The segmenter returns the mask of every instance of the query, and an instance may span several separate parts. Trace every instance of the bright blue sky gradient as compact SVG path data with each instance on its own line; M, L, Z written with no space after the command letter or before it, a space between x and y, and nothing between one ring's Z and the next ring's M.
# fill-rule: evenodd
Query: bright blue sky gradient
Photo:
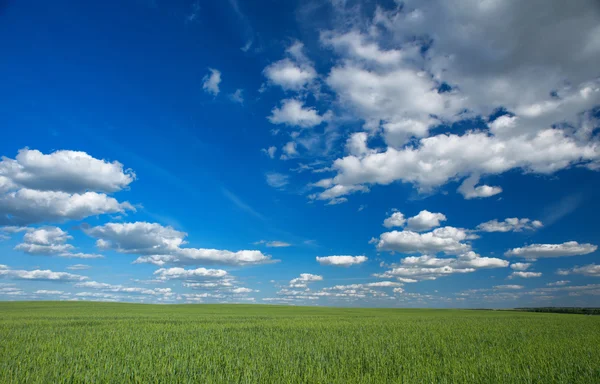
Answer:
M495 6L472 0L451 0L452 13L413 1L357 4L351 1L191 1L131 0L116 2L36 1L0 1L0 32L1 72L0 102L0 226L0 285L0 300L107 300L157 302L242 302L356 306L501 307L550 305L598 306L600 295L598 255L600 167L600 71L590 63L600 63L600 10L593 1L581 0L565 6L521 9L518 1ZM63 210L50 219L33 206L48 201L48 211L58 203L48 200L19 200L22 190L67 193L94 192L130 204L136 209L100 210L75 219ZM111 239L91 233L105 224L151 226L152 252L132 250L141 240L129 234L130 248L98 246L95 241ZM88 179L81 191L68 190L68 184L94 174L91 168L78 167L76 158L88 155L117 175L135 172L135 179L109 191L95 188ZM382 223L397 210L406 220L424 211L443 214L446 220L419 229L409 224L387 228ZM73 238L47 242L57 247L36 252L23 251L36 233L58 227ZM181 248L233 251L233 261L224 262L222 252L210 260L181 261ZM480 223L510 218L529 219L522 229L505 225L504 232L481 231ZM156 230L162 227L186 233L184 245L164 248L164 239ZM355 265L328 265L315 257L354 256ZM162 263L133 263L137 258L159 254ZM62 171L40 165L61 156ZM393 160L390 155L420 149L413 157ZM18 222L13 213L18 204L30 219ZM481 188L460 192L470 176ZM255 251L253 262L239 261L243 250ZM35 150L45 155L25 164L23 159ZM104 258L76 258L73 253L98 254ZM51 187L31 187L43 176ZM220 74L220 81L210 82L211 69ZM56 250L67 243L76 247L66 252ZM506 252L529 246L515 257ZM530 263L522 271L513 263ZM565 27L551 29L560 20Z

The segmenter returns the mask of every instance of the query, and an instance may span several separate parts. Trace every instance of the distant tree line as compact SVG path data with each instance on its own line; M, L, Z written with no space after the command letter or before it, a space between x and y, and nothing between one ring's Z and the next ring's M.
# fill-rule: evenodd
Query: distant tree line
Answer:
M522 311L535 312L559 313L574 314L599 315L600 315L600 308L588 307L535 307L531 308L525 307L523 308L515 308L514 310Z

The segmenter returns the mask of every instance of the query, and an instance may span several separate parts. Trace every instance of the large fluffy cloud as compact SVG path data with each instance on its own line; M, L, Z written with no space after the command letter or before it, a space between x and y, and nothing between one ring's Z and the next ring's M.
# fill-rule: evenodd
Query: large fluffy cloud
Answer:
M343 255L341 256L337 255L332 256L316 257L316 261L321 265L340 266L346 267L360 264L365 262L369 259L364 256L351 256Z
M69 193L83 193L91 191L110 193L115 192L127 187L136 177L133 171L124 169L122 164L116 161L110 162L103 160L97 159L84 152L65 150L61 150L48 154L44 154L37 150L32 150L26 148L19 150L15 159L3 157L0 163L0 177L4 177L17 187L43 191L61 191Z
M169 265L178 265L182 266L191 265L242 265L261 264L273 262L270 256L256 250L243 250L235 252L226 250L195 248L181 248L185 243L186 233L178 231L168 226L166 227L156 223L137 222L133 223L109 223L101 226L84 229L85 233L97 239L97 246L101 249L111 249L123 253L141 255L134 263L148 263L160 266Z
M594 131L600 124L591 110L600 104L600 72L594 63L600 61L600 12L593 0L581 0L549 6L544 0L535 0L524 7L519 1L483 2L471 0L428 1L404 1L394 9L378 8L372 19L358 13L321 34L321 43L338 55L325 81L335 93L338 107L363 122L365 131L351 136L353 145L348 145L349 155L335 160L332 168L337 172L332 185L342 185L349 195L355 185L386 184L398 181L414 184L420 191L428 191L452 181L465 180L458 190L467 199L488 197L501 193L502 187L478 184L482 177L501 174L510 170L546 174L578 165L599 169L600 149ZM464 133L449 133L448 124L475 118L480 122ZM368 148L367 137L382 136L385 147ZM345 7L346 2L336 2L337 6ZM498 118L498 110L508 111ZM347 8L341 15L353 14Z
M460 254L470 250L470 245L462 241L468 240L470 236L464 229L446 226L448 227L438 228L430 232L420 233L408 230L400 231L394 231L382 233L379 238L371 240L376 244L378 250L405 253L434 253L443 252L449 254Z
M48 154L44 154L36 150L21 149L15 159L3 157L0 163L0 224L26 225L43 222L62 222L68 220L79 220L90 216L111 213L124 213L135 208L128 202L121 203L105 194L125 189L135 178L135 174L130 170L124 170L122 164L94 158L84 152L62 150Z
M588 254L597 250L597 246L592 244L585 243L581 244L575 241L571 241L560 244L533 244L519 248L515 248L505 252L505 256L511 257L511 256L524 258L527 259L552 258L570 256L575 256Z

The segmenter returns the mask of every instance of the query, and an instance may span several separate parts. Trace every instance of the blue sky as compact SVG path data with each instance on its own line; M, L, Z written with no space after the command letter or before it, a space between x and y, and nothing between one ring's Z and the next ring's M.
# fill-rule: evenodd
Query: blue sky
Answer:
M599 8L593 0L581 0L548 8L545 1L533 1L526 9L517 1L498 3L477 0L358 2L338 0L289 1L185 1L137 0L79 3L59 0L47 3L0 1L0 34L12 37L1 40L0 167L0 300L98 300L169 303L204 302L241 302L352 306L433 307L598 306L600 295L598 238L600 146L600 70Z

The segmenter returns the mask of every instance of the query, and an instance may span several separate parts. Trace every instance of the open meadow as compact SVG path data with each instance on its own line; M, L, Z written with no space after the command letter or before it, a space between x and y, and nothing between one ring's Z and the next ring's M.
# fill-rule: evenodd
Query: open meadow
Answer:
M498 311L409 309L366 309L238 305L159 305L59 302L2 302L0 306L0 383L76 383L81 382L118 383L411 383L600 383L600 317L594 316Z

